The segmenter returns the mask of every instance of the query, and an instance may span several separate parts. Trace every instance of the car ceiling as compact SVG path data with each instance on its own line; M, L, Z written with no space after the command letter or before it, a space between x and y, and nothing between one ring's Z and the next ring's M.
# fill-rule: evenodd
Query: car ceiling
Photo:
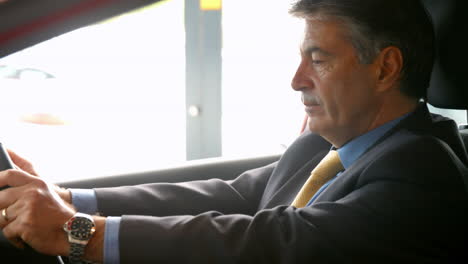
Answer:
M49 0L0 0L0 58L38 43L67 32L111 17L146 5L160 1L161 0L69 0L65 1Z

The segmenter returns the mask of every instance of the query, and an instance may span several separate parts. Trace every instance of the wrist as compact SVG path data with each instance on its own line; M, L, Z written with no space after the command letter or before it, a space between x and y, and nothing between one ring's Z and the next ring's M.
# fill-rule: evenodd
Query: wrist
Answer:
M97 216L93 216L95 224L95 230L96 230L85 249L84 259L96 262L103 262L104 246L104 238L106 221L106 217Z
M67 250L65 255L69 257L69 262L74 264L79 263L89 263L86 261L101 262L103 258L104 236L106 219L105 217L93 216L78 212L73 215L70 219L63 224L63 228L67 236L68 242Z

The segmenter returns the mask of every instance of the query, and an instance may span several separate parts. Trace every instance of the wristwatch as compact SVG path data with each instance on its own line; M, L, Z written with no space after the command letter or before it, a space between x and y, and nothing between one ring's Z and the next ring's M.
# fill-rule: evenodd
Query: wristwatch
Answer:
M64 231L68 234L68 240L70 244L70 248L69 261L72 264L91 263L82 259L84 254L85 248L95 231L95 224L93 219L91 215L86 214L82 213L76 213L73 217L68 220L63 226Z

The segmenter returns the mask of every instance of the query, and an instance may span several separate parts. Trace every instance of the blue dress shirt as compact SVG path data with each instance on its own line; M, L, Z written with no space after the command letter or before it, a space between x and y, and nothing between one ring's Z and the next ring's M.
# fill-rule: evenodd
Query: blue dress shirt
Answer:
M107 217L106 222L104 234L104 264L120 264L119 239L119 232L121 217ZM72 201L73 206L80 212L88 214L97 214L98 212L97 200L96 195L94 190L90 189L69 189L71 193Z
M403 119L410 114L407 114L396 119L386 123L358 137L353 139L337 150L341 161L345 170L348 168L363 154L375 143L390 130L394 127ZM307 206L311 205L322 192L342 174L340 171L337 175L326 183L318 190L307 204Z
M349 168L362 154L387 132L408 115L407 114L372 130L352 140L337 150L341 161L345 169ZM121 217L107 217L106 222L104 242L104 264L120 264L119 241L119 230ZM70 189L72 198L72 203L79 212L90 214L96 214L98 211L96 194L94 190L86 189ZM340 172L333 178L323 185L311 199L307 205L312 204L321 192L322 192L343 172Z

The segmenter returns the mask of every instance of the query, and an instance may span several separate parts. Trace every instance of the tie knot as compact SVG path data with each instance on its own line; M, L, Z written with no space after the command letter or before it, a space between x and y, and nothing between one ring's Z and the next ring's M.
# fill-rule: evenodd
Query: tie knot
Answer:
M344 169L343 165L340 159L338 152L335 150L331 150L320 162L313 171L314 175L315 174L323 175L324 173L328 175L333 174L331 175L336 175L336 174Z
M344 169L340 159L337 151L331 150L320 162L313 170L310 176L297 195L292 204L294 206L298 208L304 207L307 203L320 188L324 184Z

